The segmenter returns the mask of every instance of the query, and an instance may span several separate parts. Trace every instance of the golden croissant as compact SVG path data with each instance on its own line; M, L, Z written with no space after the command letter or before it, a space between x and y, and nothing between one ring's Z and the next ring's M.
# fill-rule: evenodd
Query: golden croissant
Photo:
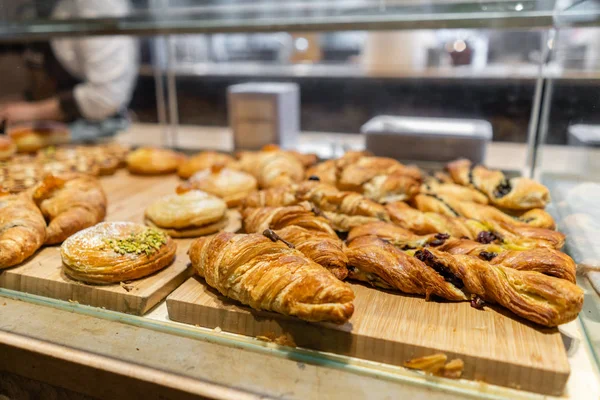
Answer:
M73 234L81 230L94 225L103 220L106 214L107 201L106 196L98 180L92 176L74 173L69 173L56 176L48 175L37 185L33 194L33 199L49 222L47 229L45 244L52 244L60 243Z
M541 325L552 327L568 322L576 318L583 306L583 290L576 285L566 280L544 275L533 271L523 271L490 264L478 258L467 255L452 255L433 249L424 249L414 253L416 257L429 267L447 275L453 281L458 280L458 284L466 294L478 296L485 301L498 304L508 309L517 315Z
M530 179L520 177L509 179L500 171L496 170L491 170L479 165L474 166L469 160L461 159L448 164L446 168L454 181L459 184L472 187L486 194L492 204L505 209L516 210L528 210L536 208L544 208L550 201L550 194L548 188L541 184Z
M210 286L218 290L221 294L258 310L265 310L293 316L312 322L323 321L338 323L344 323L350 318L354 310L353 302L354 294L349 285L340 281L325 269L302 254L279 240L273 241L261 234L244 234L220 233L213 236L200 238L192 243L188 252L193 266L199 275L203 277Z
M421 187L421 193L432 194L440 196L446 196L454 198L461 201L473 202L481 204L488 204L488 197L477 190L470 187L459 185L460 184L442 182L434 178L430 178L425 180L425 181Z
M239 160L239 167L244 171L254 176L257 180L260 188L268 188L280 186L285 186L302 180L304 176L304 166L297 156L288 152L284 151L273 145L269 145L257 152L241 152L238 154Z
M46 232L46 223L40 211L31 199L27 192L16 195L0 195L0 269L11 267L21 263L35 253L44 243Z

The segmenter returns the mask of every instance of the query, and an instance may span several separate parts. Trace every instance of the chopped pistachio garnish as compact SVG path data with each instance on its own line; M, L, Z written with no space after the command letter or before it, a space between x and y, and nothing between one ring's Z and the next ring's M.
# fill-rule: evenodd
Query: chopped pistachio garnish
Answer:
M106 245L114 251L122 255L129 253L140 254L144 253L148 256L157 251L162 245L166 244L167 240L166 234L156 229L149 228L137 234L131 233L130 236L124 239L105 239Z

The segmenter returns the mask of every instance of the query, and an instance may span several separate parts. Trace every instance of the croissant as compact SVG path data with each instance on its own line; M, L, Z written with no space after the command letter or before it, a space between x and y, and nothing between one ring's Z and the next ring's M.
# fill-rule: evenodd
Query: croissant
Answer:
M488 221L484 223L478 220L460 217L451 217L433 212L425 212L414 209L402 202L396 202L385 206L393 223L420 235L435 233L445 233L455 238L465 238L485 243L489 243L501 238L502 244L517 250L538 247L545 247L560 249L564 245L565 237L561 232L522 225L507 224Z
M2 195L0 198L0 269L11 267L21 263L35 253L44 243L46 232L46 223L40 211L30 198L27 193L22 193L17 195Z
M583 291L576 285L566 280L548 276L532 271L522 271L497 265L492 265L478 258L467 255L452 255L433 249L424 249L416 252L415 257L421 260L426 265L447 275L460 286L465 293L479 297L487 302L496 303L508 309L517 315L544 326L552 327L574 320L582 308L583 302ZM476 299L474 305L478 304Z
M265 146L260 152L242 152L238 154L239 160L239 166L242 170L251 174L257 179L260 188L268 188L288 185L302 180L304 176L304 167L302 163L295 155L285 151L280 150L277 146Z
M192 243L188 252L193 266L199 275L203 277L210 286L218 290L221 294L258 310L272 311L297 317L310 322L325 321L337 323L344 323L350 318L354 310L353 302L354 294L351 288L322 267L306 257L299 251L289 247L281 241L273 241L261 234L235 234L222 232L213 236L200 238Z
M338 237L325 218L317 215L312 211L308 203L293 206L273 208L246 209L243 214L244 228L247 233L259 233L271 228L283 239L292 244L306 256L326 268L341 280L346 278L348 272L346 267L347 261L343 243Z
M430 178L425 181L421 187L421 193L452 197L461 201L473 202L481 204L488 204L488 198L480 192L472 188L452 183L443 183L434 178Z
M460 289L446 279L444 273L428 267L416 258L405 253L385 241L374 236L362 236L354 239L348 243L347 251L349 270L349 278L367 282L374 286L389 289L395 289L405 293L424 295L428 300L433 294L445 299L459 301L468 299Z
M481 258L494 265L521 270L532 271L536 271L546 275L568 280L575 284L576 274L576 265L572 258L562 252L548 248L537 248L520 251L510 250L498 245L492 244L483 244L468 240L460 239L452 239L446 241L435 249L456 255L459 254L465 254Z
M501 171L495 170L490 170L480 165L474 166L469 160L461 159L448 164L446 168L454 181L459 184L472 187L487 195L493 205L506 209L515 210L527 210L535 208L544 208L550 201L550 194L548 188L538 182L525 178L516 178L508 179Z
M241 206L242 209L247 208L276 207L287 206L296 204L300 201L296 197L296 188L293 186L283 186L281 187L277 187L256 191L250 194L242 201Z
M36 187L32 197L46 218L50 221L47 228L45 243L50 244L60 243L73 234L83 229L94 225L103 220L106 214L107 201L106 196L99 182L96 178L83 174L72 173L55 176L49 174Z
M307 169L305 176L307 179L311 179L320 181L320 182L334 186L337 184L339 170L338 169L338 160L331 159L333 160L327 160L318 164Z
M501 211L493 206L460 201L448 196L440 196L428 194L420 194L414 197L413 202L416 208L422 211L426 211L435 212L452 217L460 216L487 222L499 222L507 224L520 225L527 225L547 229L555 229L555 223L552 217L546 211L539 209L529 210L518 217L514 217Z

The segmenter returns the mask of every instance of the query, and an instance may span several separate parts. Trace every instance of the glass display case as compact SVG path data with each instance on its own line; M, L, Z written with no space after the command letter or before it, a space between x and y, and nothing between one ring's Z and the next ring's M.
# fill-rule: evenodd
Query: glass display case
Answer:
M181 239L175 265L155 283L136 286L124 281L112 288L73 289L64 273L50 284L47 277L12 268L0 273L0 301L22 300L22 309L67 311L81 317L80 324L106 324L105 332L80 332L70 347L183 378L227 388L230 392L206 392L208 397L236 397L243 394L296 397L354 395L365 398L371 389L385 395L403 394L436 398L540 398L547 395L584 398L600 395L600 248L594 239L600 231L600 120L600 6L594 1L337 0L333 1L180 0L40 1L21 0L0 7L0 115L4 131L29 120L67 119L72 141L84 143L114 142L134 147L165 147L190 155L209 150L232 154L240 150L238 136L253 136L269 143L291 132L290 150L316 154L321 161L341 157L346 151L371 149L432 174L453 159L468 157L508 176L537 179L549 188L553 200L546 209L566 236L564 251L577 263L577 283L584 291L583 309L576 320L557 328L540 328L492 305L485 311L499 314L464 328L459 317L473 312L468 305L426 317L421 312L422 296L399 296L378 290L386 298L369 297L367 285L355 285L357 308L381 301L372 315L334 330L306 323L300 325L245 309L237 312L211 288L199 289L188 263L189 239ZM138 181L122 170L100 179L109 195L107 220L114 221L136 214L142 223L144 205L150 200L173 191L181 183L174 175ZM136 356L105 338L85 343L85 335L111 335L114 322L141 329L145 335L165 335L153 355ZM438 353L464 360L464 380L431 375L401 367L407 360ZM233 85L255 83L256 105L234 97ZM58 257L59 247L48 247L25 265L31 270ZM203 346L207 361L199 367L187 358L193 346ZM410 317L382 323L377 331L364 327L376 324L383 311ZM13 327L17 317L8 311L0 331L31 335ZM321 387L319 381L326 373L348 385L344 391L330 382ZM36 339L54 342L51 329L30 334ZM298 90L299 107L283 88ZM446 336L462 336L455 344L445 344ZM505 341L506 336L523 335L521 342ZM288 393L279 385L306 388ZM40 105L34 110L22 107L23 103ZM228 367L239 377L232 383ZM397 307L395 296L407 303ZM449 302L434 302L442 309Z

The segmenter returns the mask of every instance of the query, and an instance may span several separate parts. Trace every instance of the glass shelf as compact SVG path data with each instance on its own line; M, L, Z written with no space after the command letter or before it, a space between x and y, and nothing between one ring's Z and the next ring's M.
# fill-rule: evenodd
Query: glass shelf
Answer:
M467 28L547 28L562 24L582 26L596 25L600 24L600 8L591 1L576 2L561 6L554 0L489 1L425 0L418 1L380 0L305 1L255 1L236 0L204 3L195 7L191 1L184 6L178 6L176 2L170 2L168 6L148 7L134 7L120 15L98 12L91 18L54 19L50 18L25 17L28 13L15 11L13 15L5 10L0 28L0 41L17 41L45 39L49 36L98 35L118 34L143 35L191 33L275 32L284 31L320 31Z

